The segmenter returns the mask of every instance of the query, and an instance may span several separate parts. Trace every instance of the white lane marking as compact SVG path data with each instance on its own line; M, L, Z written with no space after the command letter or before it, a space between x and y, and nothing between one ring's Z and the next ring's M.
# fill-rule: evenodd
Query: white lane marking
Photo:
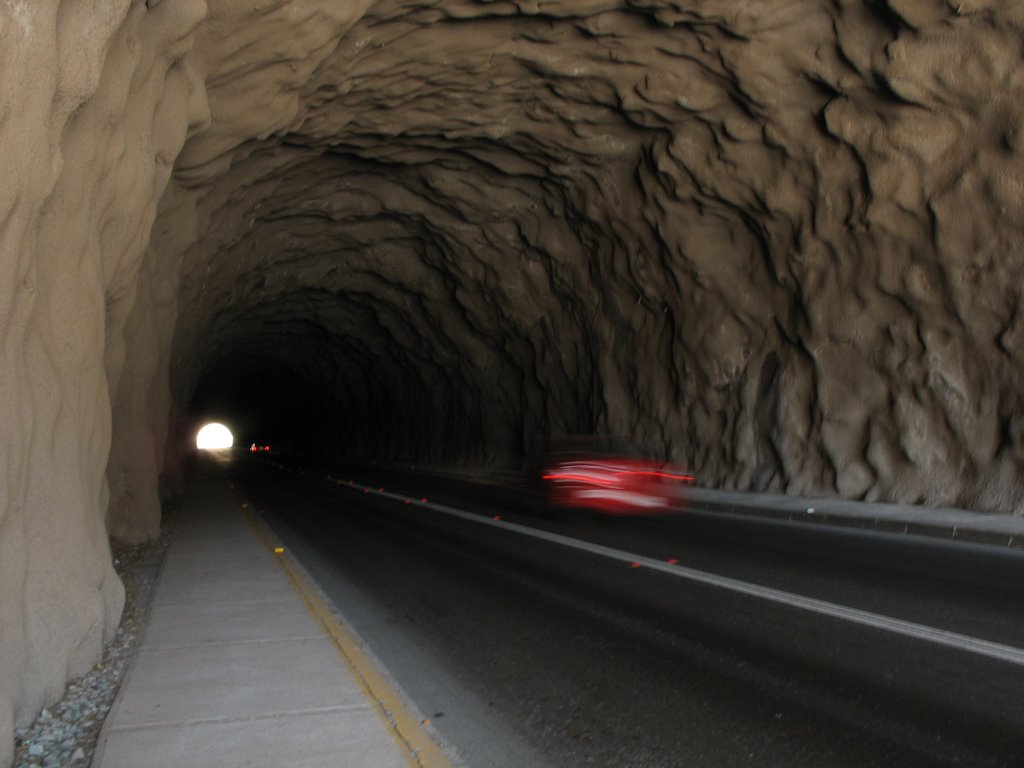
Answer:
M638 563L643 566L680 578L724 589L819 614L991 658L1024 667L1024 650L1011 646L838 604L654 559L646 556L628 552L503 520L498 520L443 505L373 488L352 482L349 487L371 492L376 495L401 501L475 523L513 531L520 534L630 564Z

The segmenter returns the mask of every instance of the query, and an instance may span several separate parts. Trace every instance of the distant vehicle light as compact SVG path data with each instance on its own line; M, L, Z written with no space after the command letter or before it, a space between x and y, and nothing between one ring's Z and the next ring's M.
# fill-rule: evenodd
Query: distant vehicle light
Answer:
M253 453L260 452L271 452L271 445L262 445L254 443L250 447L249 451Z

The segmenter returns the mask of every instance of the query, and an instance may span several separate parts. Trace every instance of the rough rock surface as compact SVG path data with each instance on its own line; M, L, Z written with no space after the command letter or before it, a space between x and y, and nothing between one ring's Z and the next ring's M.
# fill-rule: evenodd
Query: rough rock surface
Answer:
M1024 319L1019 278L1024 254L1024 6L1016 0L486 0L247 0L8 0L0 5L0 163L0 561L0 766L9 762L13 732L92 664L117 624L124 593L111 567L107 531L126 543L153 538L159 527L158 477L173 484L191 415L233 399L247 431L314 452L441 460L513 461L548 432L633 433L653 449L697 469L704 484L946 504L1020 513L1024 438Z
M17 768L64 768L90 765L102 725L113 703L121 682L139 643L149 610L153 587L169 541L172 525L165 515L160 538L155 542L129 547L115 545L113 564L125 587L126 597L121 621L112 640L105 645L102 660L83 676L69 683L62 698L43 710L31 725L16 730L14 763Z

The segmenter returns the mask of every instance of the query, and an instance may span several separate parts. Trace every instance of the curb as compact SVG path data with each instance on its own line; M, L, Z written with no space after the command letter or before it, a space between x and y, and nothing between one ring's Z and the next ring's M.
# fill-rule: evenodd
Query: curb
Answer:
M786 520L811 525L827 525L865 530L873 530L891 534L923 536L951 541L1024 549L1024 535L1002 531L993 531L970 527L970 525L948 524L870 515L858 516L839 513L826 509L811 507L804 509L774 509L749 505L707 500L692 500L690 506L698 510L725 514Z
M456 768L427 730L428 721L421 721L406 705L403 699L363 649L360 642L335 615L328 601L269 527L248 508L242 510L248 523L274 555L276 560L311 613L323 626L336 647L342 659L382 719L386 727L412 768Z

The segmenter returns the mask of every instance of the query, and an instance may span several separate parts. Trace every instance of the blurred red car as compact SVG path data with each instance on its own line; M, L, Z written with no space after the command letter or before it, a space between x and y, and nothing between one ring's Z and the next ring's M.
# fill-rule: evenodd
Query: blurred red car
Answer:
M582 509L613 515L658 514L679 508L685 501L685 486L693 483L694 475L669 470L662 463L645 458L614 444L610 447L604 441L576 440L574 448L550 453L542 474L548 502L557 508Z

